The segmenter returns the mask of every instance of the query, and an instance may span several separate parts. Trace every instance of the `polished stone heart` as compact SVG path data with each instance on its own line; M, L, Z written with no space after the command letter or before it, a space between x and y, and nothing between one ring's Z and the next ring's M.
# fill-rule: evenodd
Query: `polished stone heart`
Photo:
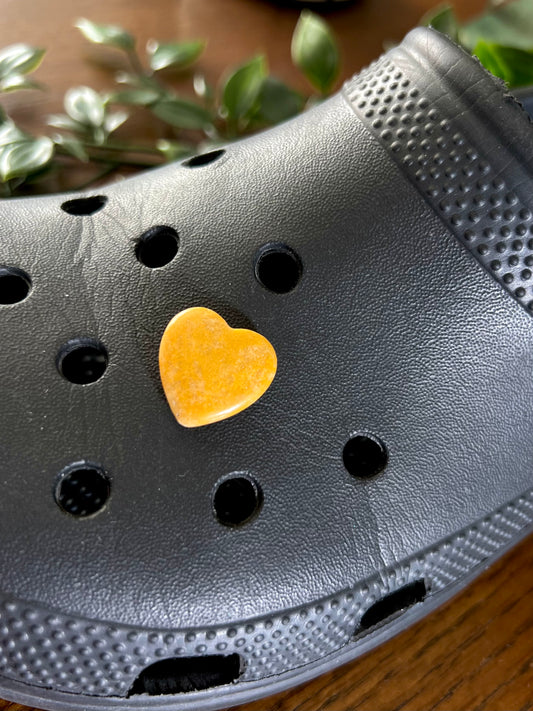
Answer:
M163 386L170 408L180 424L186 427L196 427L213 423L233 416L251 405L261 397L271 384L277 370L277 358L274 348L266 338L250 329L232 329L221 316L208 308L194 307L177 314L169 323L162 337L159 354L160 373Z

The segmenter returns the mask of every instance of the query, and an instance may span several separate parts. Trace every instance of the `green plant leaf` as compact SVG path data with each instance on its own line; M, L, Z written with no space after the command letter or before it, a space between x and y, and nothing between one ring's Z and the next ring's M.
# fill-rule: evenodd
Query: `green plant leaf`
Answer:
M65 151L82 162L89 162L89 157L82 143L79 139L73 137L57 134L52 138L55 144L62 147Z
M514 1L499 4L470 21L464 23L459 32L459 41L468 48L471 52L480 40L491 43L527 50L533 48L533 2L529 0L512 0Z
M448 36L455 41L458 39L459 29L459 25L453 9L451 5L446 3L437 6L424 15L420 22L421 25L430 26L442 33Z
M212 122L212 118L209 112L203 108L192 102L177 98L162 99L150 107L152 112L160 119L173 126L184 129L203 129Z
M257 56L239 67L229 76L224 85L222 93L222 109L227 118L233 121L238 121L249 114L257 101L262 84L267 74L266 59L262 56Z
M275 77L269 76L263 82L259 94L259 100L258 117L267 123L276 124L292 117L302 111L304 104L304 98L281 81Z
M64 106L67 113L73 120L86 126L99 127L103 125L105 118L105 104L103 98L94 90L89 87L83 86L68 89L65 95L64 102Z
M91 21L85 18L81 18L74 24L81 32L86 39L93 43L105 45L126 51L132 50L135 45L135 41L132 35L121 27L116 25L98 24Z
M3 147L0 152L0 176L4 182L14 178L25 177L40 170L48 164L52 158L54 151L54 145L51 139L47 137L41 137L39 138L32 138Z
M171 162L191 154L191 147L178 141L174 141L163 139L159 139L156 144L156 147L162 154L168 162Z
M139 89L128 89L110 94L108 101L114 103L138 106L149 106L161 99L161 92L155 89L147 88L141 88Z
M149 63L152 70L157 71L167 68L181 69L191 64L196 61L205 49L205 42L201 40L194 40L179 42L160 43L152 40L148 43L147 48L149 56Z
M45 50L32 47L26 44L21 44L12 45L0 50L0 78L3 79L10 75L22 75L27 74L35 70L41 62L45 54Z
M84 125L63 114L54 114L48 116L47 122L50 126L64 130L71 131L75 133L86 133L88 128Z
M214 90L207 81L204 75L200 73L195 73L193 80L193 86L195 94L200 98L201 98L210 103L214 96Z
M4 147L11 144L26 141L29 136L19 129L14 122L6 117L6 119L0 126L0 147Z
M533 52L529 52L512 47L508 47L480 40L476 45L473 52L484 66L493 74L507 82L510 88L528 85L533 83Z
M308 10L304 10L300 16L292 38L291 51L293 63L301 70L312 85L325 95L330 91L340 71L339 49L335 38L328 24L322 18Z
M5 93L25 89L43 89L43 86L37 82L31 80L20 74L11 74L0 80L0 91Z
M135 87L139 85L139 79L138 75L133 74L129 72L119 71L115 74L115 81L119 84L123 84Z
M110 113L106 113L104 121L103 127L107 134L111 133L121 126L129 117L128 113L124 111L117 111Z

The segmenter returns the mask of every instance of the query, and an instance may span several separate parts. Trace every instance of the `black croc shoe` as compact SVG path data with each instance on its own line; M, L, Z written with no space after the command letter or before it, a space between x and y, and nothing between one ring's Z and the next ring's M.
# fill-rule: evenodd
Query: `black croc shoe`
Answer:
M1 412L0 696L49 709L104 711L217 709L286 689L356 657L437 607L531 530L533 506L533 126L517 101L472 58L435 31L417 28L402 44L345 85L341 93L287 124L225 148L121 183L97 194L2 201L2 243L0 253Z

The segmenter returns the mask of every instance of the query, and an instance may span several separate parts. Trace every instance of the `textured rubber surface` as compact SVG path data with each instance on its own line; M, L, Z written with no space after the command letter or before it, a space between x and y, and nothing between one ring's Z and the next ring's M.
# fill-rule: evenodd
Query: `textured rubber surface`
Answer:
M2 496L0 575L0 696L52 709L214 709L240 703L298 683L362 653L434 608L530 531L533 523L532 464L533 341L531 257L533 144L530 120L511 96L471 58L434 31L419 29L328 101L283 126L234 145L202 166L173 165L105 189L98 200L66 204L67 196L2 202L0 268L24 272L32 282L28 298L0 307L2 394L0 456ZM278 375L262 399L232 419L192 431L179 427L165 401L156 364L159 342L169 319L190 305L214 308L233 326L252 327L268 338L278 353ZM171 696L128 695L140 673L158 660L240 654L242 673L234 684ZM232 473L254 477L264 497L258 515L241 527L222 526L213 514L212 499L218 483ZM303 264L300 282L288 293L272 293L256 280L255 260L265 245L282 243L295 252ZM386 469L374 478L354 478L343 465L343 448L352 436L368 436L385 444L388 458ZM109 484L91 498L90 516L71 516L57 505L58 488L74 467ZM178 233L178 253L164 266L153 269L139 261L139 241L161 225ZM426 598L366 629L359 626L364 614L377 602L415 582ZM90 384L82 385L61 364L78 340L97 354ZM76 513L76 478L70 476L62 507Z
M512 97L502 97L502 88L494 79L492 86L472 87L467 94L462 94L472 80L472 71L478 68L468 65L445 76L444 81L438 82L439 57L436 51L425 58L415 55L415 60L429 65L424 68L437 79L421 89L410 77L409 68L413 60L413 51L405 47L404 51L398 50L394 57L383 57L347 85L345 91L359 117L371 129L431 205L442 216L450 230L487 270L526 308L533 312L533 216L527 190L520 196L514 189L523 178L527 185L528 175L521 174L522 165L514 165L509 177L503 173L512 148L513 126L509 126L512 114L507 112L498 151L490 152L490 136L485 147L484 137L492 128L488 121L479 125L471 119L482 110L498 113L498 103L511 104L519 115L518 122L523 124L525 115ZM469 121L452 122L449 117L458 112L470 110Z

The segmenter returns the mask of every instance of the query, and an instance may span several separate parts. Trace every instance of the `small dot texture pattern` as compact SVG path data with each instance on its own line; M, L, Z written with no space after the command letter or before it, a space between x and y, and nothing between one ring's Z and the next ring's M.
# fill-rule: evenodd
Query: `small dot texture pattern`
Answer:
M423 92L411 77L413 61L402 60L402 50L396 50L376 62L344 86L345 95L358 116L377 138L460 242L506 291L528 311L533 314L533 212L517 192L525 188L517 173L505 175L469 134L472 130L457 109L458 96L451 96L443 81L426 82ZM504 146L498 146L498 152L502 153ZM513 165L511 155L508 162Z
M423 579L431 596L464 577L486 559L516 540L520 532L525 533L533 521L533 490L473 526L411 558L388 568L336 595L293 610L229 625L197 629L164 630L135 628L64 615L4 596L0 597L0 675L34 686L52 687L59 691L100 696L126 697L140 671L159 660L174 657L239 654L243 661L243 673L238 682L254 681L283 673L320 659L358 642L360 621L364 613L377 601L407 584Z

